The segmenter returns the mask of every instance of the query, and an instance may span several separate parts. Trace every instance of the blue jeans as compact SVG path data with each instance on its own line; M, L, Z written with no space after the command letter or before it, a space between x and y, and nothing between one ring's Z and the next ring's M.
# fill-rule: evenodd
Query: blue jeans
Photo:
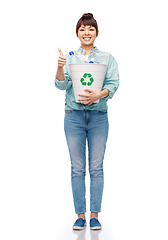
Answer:
M101 206L103 190L104 183L103 162L106 145L108 134L108 120L107 111L85 110L66 110L65 113L64 128L68 146L70 155L71 163L71 178L72 188L75 210L76 214L86 213L85 183L86 167L86 139L88 144L88 156L90 179L90 212L101 212Z

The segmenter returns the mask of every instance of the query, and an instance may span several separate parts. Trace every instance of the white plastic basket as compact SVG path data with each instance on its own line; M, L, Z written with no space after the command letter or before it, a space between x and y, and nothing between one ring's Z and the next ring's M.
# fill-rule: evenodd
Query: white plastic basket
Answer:
M74 90L75 97L75 101L79 103L78 99L82 99L83 98L77 95L82 94L87 94L87 92L83 90L88 89L89 89L97 91L101 91L106 71L106 69L107 65L103 64L99 64L93 63L95 64L89 63L72 63L70 64L69 64L72 81ZM98 100L94 102L97 103L100 101Z

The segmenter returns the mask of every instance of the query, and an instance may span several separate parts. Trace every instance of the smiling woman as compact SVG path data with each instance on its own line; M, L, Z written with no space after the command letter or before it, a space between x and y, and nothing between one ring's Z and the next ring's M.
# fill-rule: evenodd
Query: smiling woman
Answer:
M119 76L117 63L112 55L99 50L98 48L94 46L94 42L99 33L97 23L92 14L89 13L82 16L77 23L76 28L76 33L81 43L81 47L76 51L73 51L74 55L82 55L85 59L87 55L88 62L93 62L91 61L96 56L102 57L106 55L107 57L107 64L101 64L106 70L102 88L100 91L85 89L86 94L78 94L81 98L76 103L75 99L74 88L72 82L72 75L70 72L70 54L63 55L61 49L59 49L60 55L58 59L58 66L55 81L55 86L61 90L66 90L65 114L64 123L64 128L70 155L71 165L71 177L72 189L75 211L78 216L77 221L73 224L73 229L77 230L85 228L86 222L85 216L86 208L85 184L86 166L86 141L87 139L89 158L88 156L90 179L90 229L101 229L101 225L98 219L98 213L101 212L101 206L104 182L103 162L107 139L108 133L108 124L107 103L108 99L112 98L119 85ZM85 69L79 79L81 85L90 86L94 80L91 74ZM99 66L95 73L100 75L100 65ZM87 63L84 67L86 69Z
M83 25L83 27L87 26L94 27L96 30L96 38L98 35L98 31L99 33L98 29L98 25L96 20L94 19L93 14L89 13L87 14L83 14L82 16L77 23L76 28L76 33L78 38L78 32L79 28Z
M78 37L81 42L82 48L85 48L86 54L87 55L91 54L90 53L90 47L93 48L94 48L94 42L99 33L98 28L97 21L93 18L93 14L89 13L87 14L83 14L83 15L79 20L77 23L76 30L77 37Z

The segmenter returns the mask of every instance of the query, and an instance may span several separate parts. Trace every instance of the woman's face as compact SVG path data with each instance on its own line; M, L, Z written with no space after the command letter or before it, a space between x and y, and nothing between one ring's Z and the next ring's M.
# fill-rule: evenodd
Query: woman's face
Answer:
M81 25L81 26L78 30L78 37L82 44L86 46L94 45L93 44L97 36L96 35L96 28L91 26L87 26Z

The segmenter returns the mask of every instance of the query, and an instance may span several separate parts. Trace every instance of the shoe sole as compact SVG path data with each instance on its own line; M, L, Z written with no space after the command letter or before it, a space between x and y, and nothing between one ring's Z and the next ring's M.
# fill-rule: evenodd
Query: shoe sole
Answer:
M99 226L94 226L96 227L90 227L91 230L101 230L103 228Z
M86 222L84 226L84 227L77 226L73 226L73 230L83 230L85 228L86 224Z

